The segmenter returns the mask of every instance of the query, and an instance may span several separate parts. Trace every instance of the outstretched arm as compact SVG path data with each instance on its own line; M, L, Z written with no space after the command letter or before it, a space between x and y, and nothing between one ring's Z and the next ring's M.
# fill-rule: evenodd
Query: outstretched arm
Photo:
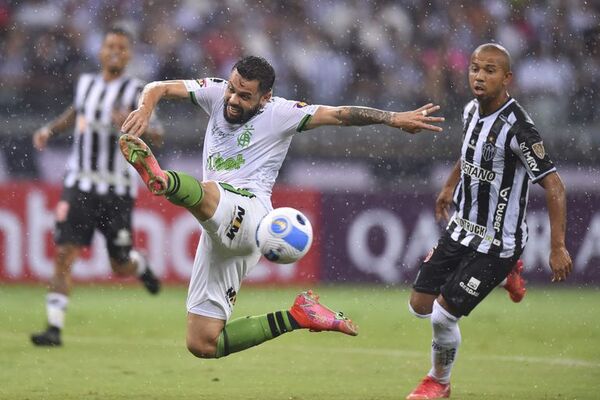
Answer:
M440 107L430 103L415 110L406 112L396 112L380 110L366 107L348 106L333 107L329 106L320 106L305 127L305 131L311 129L326 125L359 126L378 124L384 124L394 128L398 128L410 133L417 133L423 129L438 132L442 131L442 128L431 124L444 121L444 117L432 117L431 114L437 111Z
M138 108L130 113L127 117L121 128L121 132L132 134L139 137L146 131L151 115L161 98L180 99L185 99L189 98L189 94L182 80L171 80L169 81L162 81L152 82L146 85L143 90L138 103Z
M46 146L48 139L57 133L65 130L74 124L75 118L75 110L73 106L69 106L60 116L48 124L39 129L34 133L33 140L34 147L38 150L43 150Z
M551 250L549 262L552 270L552 282L564 281L572 269L572 261L565 245L566 219L566 201L565 188L561 179L557 173L551 173L540 181L540 185L545 189L546 198L551 228Z

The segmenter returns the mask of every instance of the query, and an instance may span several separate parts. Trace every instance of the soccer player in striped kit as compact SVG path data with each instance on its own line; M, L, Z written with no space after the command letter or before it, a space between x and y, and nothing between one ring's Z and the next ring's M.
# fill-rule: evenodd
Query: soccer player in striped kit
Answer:
M421 265L413 287L409 304L410 311L419 318L430 318L433 332L431 356L432 365L428 374L407 398L412 400L446 398L450 396L450 374L461 340L458 322L462 316L467 316L486 296L508 276L523 250L527 240L526 209L530 182L540 184L545 190L551 229L551 250L549 259L553 283L565 280L572 268L572 261L565 246L566 210L565 188L543 145L542 139L529 115L506 91L512 77L510 55L504 47L489 43L480 46L472 53L469 69L469 84L475 99L467 104L463 113L463 135L460 160L456 164L436 204L436 215L447 215L447 208L452 201L457 208L436 247Z
M70 276L72 265L84 246L89 246L96 228L105 236L112 271L119 276L137 276L152 295L160 291L160 282L154 274L144 256L132 248L131 213L137 190L137 177L130 173L130 167L121 156L118 144L119 128L128 113L135 108L144 83L125 74L125 69L131 57L132 38L127 31L115 27L105 34L99 56L102 70L98 73L81 75L75 88L74 101L58 118L37 131L32 139L37 150L43 150L50 138L74 125L72 152L68 160L63 192L55 213L56 224L54 238L57 246L54 264L54 272L46 299L48 329L31 335L32 342L39 346L61 346L61 337L71 286ZM153 137L156 143L162 140L162 128L155 118L145 133Z

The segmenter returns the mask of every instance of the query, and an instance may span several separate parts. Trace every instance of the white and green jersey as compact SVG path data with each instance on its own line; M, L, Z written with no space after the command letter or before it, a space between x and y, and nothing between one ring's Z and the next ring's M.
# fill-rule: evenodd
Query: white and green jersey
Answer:
M194 104L200 106L210 117L205 135L203 153L203 180L210 180L226 182L237 188L243 188L253 193L258 197L270 201L271 191L288 150L294 133L301 131L319 106L274 97L257 114L244 124L234 124L227 122L224 116L224 95L228 82L217 77L198 80L185 80L184 83Z

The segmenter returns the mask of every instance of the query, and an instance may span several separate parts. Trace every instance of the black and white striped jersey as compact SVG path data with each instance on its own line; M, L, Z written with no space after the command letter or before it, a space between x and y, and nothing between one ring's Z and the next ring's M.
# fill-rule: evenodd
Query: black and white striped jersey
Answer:
M454 240L479 252L504 258L511 257L525 246L527 239L526 211L530 181L535 183L556 170L544 148L542 140L531 119L522 107L514 99L510 98L503 106L491 115L483 116L479 115L479 105L477 100L473 100L466 105L463 114L463 141L461 151L461 178L454 192L454 201L456 210L447 227L448 232Z
M118 112L129 112L137 107L137 101L145 83L137 79L125 76L107 82L103 79L102 74L84 74L79 77L75 90L75 96L73 104L76 114L72 151L68 161L64 185L68 187L77 186L81 191L105 194L110 191L122 196L127 195L134 197L137 193L137 174L132 173L129 165L121 154L118 144L119 130L113 121L113 113Z

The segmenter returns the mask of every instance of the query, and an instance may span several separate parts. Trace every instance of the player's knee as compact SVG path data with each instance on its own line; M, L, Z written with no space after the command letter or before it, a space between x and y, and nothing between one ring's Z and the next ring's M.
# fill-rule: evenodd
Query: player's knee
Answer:
M56 264L56 269L58 273L70 273L71 265L74 259L79 255L80 249L78 246L70 245L58 245L55 258Z
M116 276L121 277L125 277L131 275L128 268L126 264L114 263L111 266L113 272Z
M428 308L418 303L413 303L411 299L408 304L408 308L410 313L417 317L422 319L429 318L431 315L431 309L430 307Z
M190 353L197 357L206 359L215 358L217 349L217 344L206 340L193 340L189 338L187 340L187 348Z
M111 268L114 274L119 277L124 277L131 276L135 271L135 265L132 264L130 260L126 259L124 260L111 258L110 260Z
M428 318L431 316L433 303L436 295L432 295L420 293L413 290L408 304L408 308L411 313L415 316L419 318Z
M109 252L111 268L114 274L121 277L131 276L135 270L135 266L132 262L130 256L130 247L126 246L109 246Z

